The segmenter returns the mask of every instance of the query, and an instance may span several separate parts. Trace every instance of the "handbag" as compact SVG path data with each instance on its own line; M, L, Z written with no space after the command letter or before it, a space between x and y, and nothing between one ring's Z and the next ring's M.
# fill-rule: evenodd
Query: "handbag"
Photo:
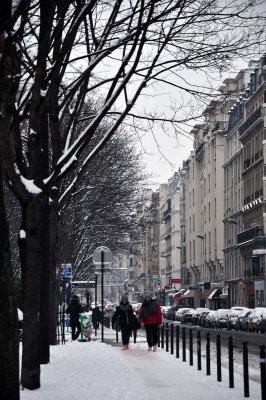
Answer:
M129 324L130 330L135 331L141 328L141 325L138 319L135 315L136 314L133 314L130 319Z

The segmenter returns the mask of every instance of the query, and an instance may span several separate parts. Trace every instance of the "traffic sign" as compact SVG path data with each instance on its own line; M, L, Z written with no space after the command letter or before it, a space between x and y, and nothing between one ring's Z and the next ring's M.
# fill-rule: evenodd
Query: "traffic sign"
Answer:
M71 278L72 276L72 264L61 264L60 269L60 276L62 277L66 277Z
M101 247L96 248L93 254L93 260L94 264L100 264L103 262L104 265L109 264L113 261L113 255L111 251L108 247L104 246L99 246Z
M96 284L95 285L95 281L72 281L72 287L79 288L95 288Z

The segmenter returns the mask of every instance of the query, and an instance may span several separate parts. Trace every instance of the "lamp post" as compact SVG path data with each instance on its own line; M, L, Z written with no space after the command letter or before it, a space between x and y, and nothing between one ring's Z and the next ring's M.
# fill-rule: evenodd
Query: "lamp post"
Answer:
M93 260L94 264L99 265L100 265L101 279L101 304L102 308L101 323L101 333L102 335L101 340L103 343L104 339L104 273L107 272L105 268L105 264L109 266L113 260L113 255L111 251L108 247L104 246L97 247L93 254Z

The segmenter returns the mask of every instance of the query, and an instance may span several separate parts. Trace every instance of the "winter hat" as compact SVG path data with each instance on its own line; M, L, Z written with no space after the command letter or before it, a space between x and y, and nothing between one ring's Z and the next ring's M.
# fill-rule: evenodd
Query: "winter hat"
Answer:
M123 294L121 297L121 301L128 301L128 297L127 294Z

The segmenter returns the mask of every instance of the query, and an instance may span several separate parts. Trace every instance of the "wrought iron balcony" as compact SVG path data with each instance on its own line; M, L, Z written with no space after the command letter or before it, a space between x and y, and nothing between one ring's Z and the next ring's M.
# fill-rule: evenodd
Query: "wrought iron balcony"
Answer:
M171 209L167 209L167 210L163 212L163 218L164 220L168 218L170 218L171 214Z
M242 135L254 124L262 117L263 117L263 109L261 105L245 122L241 125L239 129L240 135L240 140Z
M197 146L196 150L196 154L195 155L197 161L198 159L198 161L202 159L203 155L204 143L201 143L201 144Z
M241 232L237 235L237 242L239 245L245 243L245 242L249 242L260 235L262 233L262 229L260 225L258 225L251 228L245 230Z
M255 237L253 243L253 255L255 255L266 254L266 236L257 236L259 237Z

